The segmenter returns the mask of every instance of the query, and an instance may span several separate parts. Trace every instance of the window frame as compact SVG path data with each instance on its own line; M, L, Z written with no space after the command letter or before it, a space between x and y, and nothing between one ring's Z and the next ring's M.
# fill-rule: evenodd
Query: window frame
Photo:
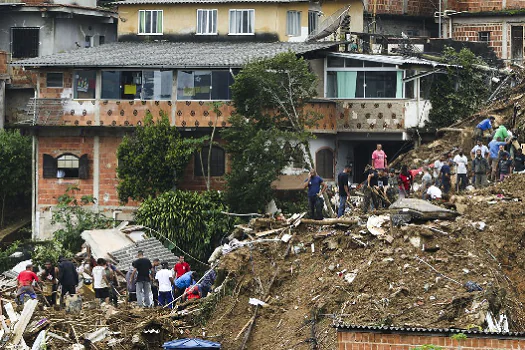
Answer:
M31 58L38 57L40 53L40 27L19 27L13 26L15 27L10 27L10 46L12 58L21 58L19 59L27 58ZM19 50L15 50L14 37L15 36L14 31L23 31L32 30L37 32L36 47L34 47L30 50L32 51L30 56L18 55L16 51L21 51Z
M195 34L198 35L218 35L218 9L197 9L196 14L197 17L196 22L196 30ZM209 22L209 13L210 13L214 14L214 18L215 22L213 23L214 25L214 32L212 33L203 33L199 32L199 13L204 13L202 12L206 12L208 13L207 22ZM207 25L206 28L208 27Z
M47 72L46 75L46 88L64 88L64 73L62 72ZM61 76L61 82L60 86L50 86L49 83L49 75L51 74L60 74Z
M101 69L100 72L100 99L105 100L115 101L119 100L126 101L173 101L173 80L176 70L170 69L163 70L161 69ZM171 89L169 98L165 98L155 99L143 99L145 89L146 90L145 86L146 80L144 76L144 72L158 72L170 72L171 74L170 85ZM140 84L135 84L136 86L140 86L140 90L139 97L131 99L129 98L125 98L122 96L130 94L124 94L120 87L122 84L122 72L131 72L135 73L140 72ZM111 98L104 94L104 73L119 73L118 78L119 84L118 97L111 97ZM161 80L161 87L162 85L162 78Z
M138 13L138 35L163 35L164 22L163 17L163 10L151 10L145 9L143 10L139 10ZM145 12L145 17L148 12L157 12L157 20L158 18L158 13L162 14L161 15L161 32L159 33L146 32L142 33L140 32L141 28L141 18L142 18L141 14ZM145 23L144 24L144 29L146 30L145 25L146 27L146 23ZM146 22L146 19L145 18L145 22Z
M92 69L78 69L73 71L73 100L82 101L89 101L96 100L97 92L96 79L97 81L97 71ZM92 98L78 98L78 87L77 83L78 81L77 74L81 72L92 72L96 74L94 74L95 80L94 97ZM88 92L89 90L89 85L88 87Z
M491 31L479 31L477 32L478 36L478 42L484 42L488 44L491 40ZM483 40L482 38L485 34L487 36L487 40Z
M49 179L79 179L81 180L89 178L89 162L88 155L84 154L80 156L70 152L66 152L54 157L48 154L43 154L42 169L42 178ZM59 157L60 158L64 156L71 156L75 158L78 162L78 168L62 168L58 166ZM76 169L76 172L75 176L68 176L66 172L63 177L58 177L58 171L61 169Z
M226 162L227 158L225 149L218 145L212 145L212 153L211 157L212 163L210 169L210 177L222 177L226 175ZM198 152L199 151L194 152L194 166L193 173L194 177L207 177L208 175L206 174L207 170L207 159L209 148L209 144L202 147L202 153ZM216 172L214 173L213 150L217 150L221 152L222 159L222 163L219 168L215 168ZM202 166L201 162L200 153L202 156ZM202 168L204 168L204 173L202 173Z
M286 36L291 37L300 37L301 35L301 11L297 10L288 10L286 14ZM298 20L298 27L294 28L298 32L296 33L291 33L289 30L291 23L289 23L290 17L292 15L296 15L299 17L295 19Z
M325 180L330 180L335 179L335 151L331 147L325 146L327 147L322 147L317 150L315 154L315 168L319 176ZM323 152L327 151L331 152L332 157L331 168L331 175L333 176L324 176L327 174L321 174L326 170L322 168L318 163L318 158L317 160L318 155L322 152L325 153Z
M320 15L319 11L309 10L308 13L308 35L312 34L312 33L318 29L319 25L319 21Z
M255 35L255 9L229 9L228 30L228 35ZM250 17L253 18L253 23L251 23L253 32L247 33L233 33L231 32L232 26L232 12L244 12L253 13L253 16Z
M217 102L232 101L232 95L231 86L233 85L234 79L232 77L232 84L228 86L228 94L229 98L223 99L212 99L213 91L213 85L214 77L213 79L214 72L224 72L229 74L229 77L231 77L231 71L223 69L188 69L190 70L182 69L178 69L177 72L177 77L175 93L175 97L177 101L193 101L198 102L202 101L207 102ZM192 72L195 78L195 72L200 72L204 73L209 72L211 75L211 84L210 86L212 89L209 94L210 94L210 99L202 99L184 98L184 96L179 96L179 84L181 81L179 78L179 74L182 72Z

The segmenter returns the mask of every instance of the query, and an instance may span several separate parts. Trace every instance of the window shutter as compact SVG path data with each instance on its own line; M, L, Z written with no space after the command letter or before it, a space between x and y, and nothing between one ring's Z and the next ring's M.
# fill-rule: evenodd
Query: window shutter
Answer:
M79 158L79 173L78 177L81 179L87 179L89 174L88 167L88 157L86 153Z
M50 155L44 154L43 157L43 178L56 178L57 176L57 160L53 157Z

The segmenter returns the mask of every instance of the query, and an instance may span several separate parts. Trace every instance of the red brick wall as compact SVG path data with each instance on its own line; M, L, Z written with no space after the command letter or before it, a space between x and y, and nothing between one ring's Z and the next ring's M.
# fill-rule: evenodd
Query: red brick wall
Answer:
M454 1L450 1L449 4L448 9L453 9L458 11L481 12L494 11L498 11L508 9L520 9L525 7L525 0L507 0L505 8L503 8L503 0L456 0Z
M475 24L457 24L453 22L453 28L452 33L453 35L453 39L460 41L478 41L478 32L483 31L490 31L490 39L489 46L494 48L494 50L498 56L498 57L502 57L502 51L503 27L501 23L490 23L482 22ZM510 31L507 35L510 39Z
M8 56L7 52L3 51L0 51L0 74L7 74L8 71L7 66L7 62Z
M338 333L338 350L410 350L418 346L428 344L436 345L441 347L445 350L456 350L460 344L462 350L481 349L522 349L525 345L525 339L518 340L512 339L482 338L468 335L466 339L459 342L444 334L441 336L434 335L408 334L387 334L368 332L357 332L340 330Z
M400 15L423 16L432 17L438 5L438 0L375 0L376 14L393 14ZM374 1L368 1L368 12L373 14L374 8ZM406 2L406 6L404 6L404 2Z

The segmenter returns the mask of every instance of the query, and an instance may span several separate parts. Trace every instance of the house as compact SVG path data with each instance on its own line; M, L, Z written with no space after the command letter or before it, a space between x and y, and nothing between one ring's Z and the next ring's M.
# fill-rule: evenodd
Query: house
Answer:
M449 1L444 8L443 16L442 37L449 38L459 41L474 41L487 43L507 65L513 63L522 64L524 56L525 1L520 0L508 1L503 0L495 1L465 0L467 1Z
M124 135L140 125L148 112L157 117L162 111L169 116L171 123L185 135L201 136L209 133L213 126L228 128L228 118L232 112L230 88L236 73L250 60L273 57L278 53L292 51L308 60L312 70L318 77L318 97L307 106L324 117L312 130L317 136L309 145L319 173L329 181L333 181L336 173L347 163L353 163L355 170L354 180L359 182L362 170L377 142L383 143L389 156L411 141L410 128L422 127L432 106L421 92L429 89L420 82L432 74L441 73L446 65L417 58L404 58L400 56L364 55L334 41L289 41L293 36L281 31L281 23L295 23L289 14L291 6L307 6L302 2L264 0L248 2L233 1L216 3L211 1L193 3L192 26L181 27L175 19L166 20L177 6L188 8L188 0L146 0L153 5L135 4L138 0L125 0L119 4L119 38L126 41L23 60L12 64L35 74L38 93L31 103L31 113L17 124L27 127L34 136L34 156L33 235L37 238L49 237L52 232L51 215L58 198L71 185L80 187L79 195L90 195L98 199L93 208L117 219L129 219L138 203L121 204L117 197L116 150ZM213 146L211 167L212 187L217 189L225 185L223 176L228 170L228 156L220 146ZM186 169L180 188L197 190L206 188L199 157L194 157ZM218 32L203 40L197 32L203 18L217 18L207 23ZM266 6L268 11L282 11L282 15L274 16L275 26L264 24L265 19L256 20ZM254 33L239 33L238 23L247 24ZM206 17L200 15L203 10L212 10L208 6L222 6ZM121 29L122 21L134 23L135 29ZM223 101L218 114L214 110L213 101ZM236 22L237 10L241 12L244 20ZM348 3L338 3L336 7L348 8ZM308 24L301 15L301 26ZM139 33L149 27L149 33Z
M44 56L80 48L96 46L116 41L117 35L116 31L117 17L115 12L97 7L96 0L80 0L76 1L62 0L49 1L39 0L0 0L0 128L3 127L6 117L8 123L14 123L25 113L25 109L30 98L34 97L35 91L35 80L33 75L24 71L19 67L13 67L11 63L21 59Z

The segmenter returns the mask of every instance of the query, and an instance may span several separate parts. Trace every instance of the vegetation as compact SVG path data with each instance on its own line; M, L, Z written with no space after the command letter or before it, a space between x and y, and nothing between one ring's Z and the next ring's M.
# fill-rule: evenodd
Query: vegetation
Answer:
M20 243L21 242L15 241L10 246L5 249L0 249L0 269L1 271L5 271L11 268L12 268L11 261L12 261L11 256L14 253L18 250Z
M238 74L232 87L233 101L237 113L229 119L232 126L222 132L223 138L228 142L226 148L230 156L231 171L227 176L226 201L234 212L251 212L262 211L267 203L272 197L271 183L276 179L283 169L293 159L297 160L297 148L302 151L301 162L309 167L313 163L308 148L308 140L314 136L306 128L317 122L318 116L306 110L306 103L316 95L316 76L310 71L306 61L289 52L277 55L273 58L250 63ZM284 147L292 143L295 147Z
M442 350L443 348L439 346L428 344L424 345L422 345L414 348L411 350Z
M220 193L213 191L199 192L177 190L163 193L156 198L146 199L139 208L135 217L138 224L151 228L158 232L151 232L160 240L166 242L166 238L176 244L177 246L200 260L205 260L225 235L229 233L233 227L233 219L220 213L227 210ZM170 248L176 248L172 244Z
M158 121L154 122L151 113L147 113L143 127L137 127L132 135L125 136L117 151L118 161L117 173L119 178L118 190L119 198L122 203L127 203L129 199L136 200L143 200L149 197L154 197L161 193L175 189L177 182L182 176L185 168L194 152L207 138L195 139L183 138L175 127L171 126L167 115L163 113Z
M469 116L476 112L490 95L490 82L491 76L485 71L478 67L487 65L481 59L477 57L468 49L464 48L457 52L452 48L446 47L443 52L443 56L447 64L452 66L447 68L447 74L439 74L435 79L430 94L430 99L432 106L429 117L431 126L436 127L441 127L448 126L459 120ZM456 68L460 66L463 68Z
M59 243L64 250L73 253L79 252L84 241L81 237L81 233L85 230L106 228L110 227L112 221L102 214L91 210L90 208L86 208L86 206L94 204L96 200L91 196L82 196L79 202L74 193L80 189L74 186L69 186L65 194L58 197L58 204L54 210L51 223L60 225L61 228L54 232L54 240ZM52 257L43 257L45 259Z
M19 196L28 196L31 192L31 156L32 152L31 147L31 138L22 136L18 130L0 130L0 228L4 226L4 222L5 210L7 206L14 207Z

